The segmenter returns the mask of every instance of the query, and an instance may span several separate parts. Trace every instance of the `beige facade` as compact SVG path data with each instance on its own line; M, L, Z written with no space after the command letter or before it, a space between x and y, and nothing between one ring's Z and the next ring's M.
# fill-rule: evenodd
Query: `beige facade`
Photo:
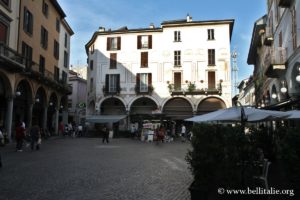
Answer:
M1 1L0 6L0 14L4 20L0 26L1 36L8 35L1 38L0 50L0 89L0 100L1 104L0 113L0 126L8 136L9 140L13 138L15 127L20 121L24 121L28 129L35 124L53 133L57 133L58 122L61 120L67 121L67 95L71 93L71 88L67 85L67 74L65 80L61 78L64 70L68 75L68 66L61 66L65 57L60 55L61 47L61 37L60 32L64 31L64 35L68 36L67 45L62 49L67 52L68 56L65 63L69 63L70 45L70 38L73 32L65 20L66 16L56 0L24 1L11 0L9 1Z

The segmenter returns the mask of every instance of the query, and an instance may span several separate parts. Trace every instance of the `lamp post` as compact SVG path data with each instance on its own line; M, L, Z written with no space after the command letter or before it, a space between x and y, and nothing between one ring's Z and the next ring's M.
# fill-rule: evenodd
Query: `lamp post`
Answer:
M241 108L241 127L243 134L244 132L245 124L247 121L247 116L246 116L244 108L240 101L237 100L234 102L236 107L239 103L239 105Z

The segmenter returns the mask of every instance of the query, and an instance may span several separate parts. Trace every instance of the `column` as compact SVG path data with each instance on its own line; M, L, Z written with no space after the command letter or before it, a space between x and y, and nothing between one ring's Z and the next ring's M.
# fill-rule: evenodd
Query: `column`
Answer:
M45 106L44 111L43 115L44 113L43 120L43 129L46 130L47 128L47 117L48 107L46 106Z
M28 119L26 126L26 128L30 128L32 125L32 117L33 105L31 102L28 106L27 121Z
M58 135L58 131L59 117L59 110L57 109L55 109L55 120L54 118L55 122L54 124L55 128L55 135Z
M7 107L6 120L5 124L6 122L6 127L5 127L8 137L9 141L11 141L12 140L11 135L12 124L13 110L13 98L11 97L9 97L7 103Z

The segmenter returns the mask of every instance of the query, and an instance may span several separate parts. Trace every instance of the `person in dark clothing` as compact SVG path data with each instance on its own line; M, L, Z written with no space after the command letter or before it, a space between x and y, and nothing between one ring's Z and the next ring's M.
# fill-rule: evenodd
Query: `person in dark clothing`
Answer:
M102 141L104 144L105 140L108 144L109 142L109 128L108 130L107 126L104 126L103 130L102 128L103 133L103 137Z
M19 123L18 124L16 128L16 149L18 152L22 152L23 141L25 137L25 128L23 127L21 122Z
M36 150L39 150L40 148L38 142L39 139L41 138L40 129L38 125L34 125L31 129L30 133L31 139L31 148L33 151L35 146Z

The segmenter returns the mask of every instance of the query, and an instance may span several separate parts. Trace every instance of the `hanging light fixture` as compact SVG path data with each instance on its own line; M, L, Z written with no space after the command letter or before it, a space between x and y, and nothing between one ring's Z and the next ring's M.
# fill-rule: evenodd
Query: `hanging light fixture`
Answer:
M286 84L284 80L281 81L282 86L280 90L282 94L283 92L283 94L287 92L287 89Z
M277 98L277 94L275 93L276 92L272 93L272 98L275 99Z
M298 69L298 75L296 76L296 80L299 84L300 82L300 66Z

